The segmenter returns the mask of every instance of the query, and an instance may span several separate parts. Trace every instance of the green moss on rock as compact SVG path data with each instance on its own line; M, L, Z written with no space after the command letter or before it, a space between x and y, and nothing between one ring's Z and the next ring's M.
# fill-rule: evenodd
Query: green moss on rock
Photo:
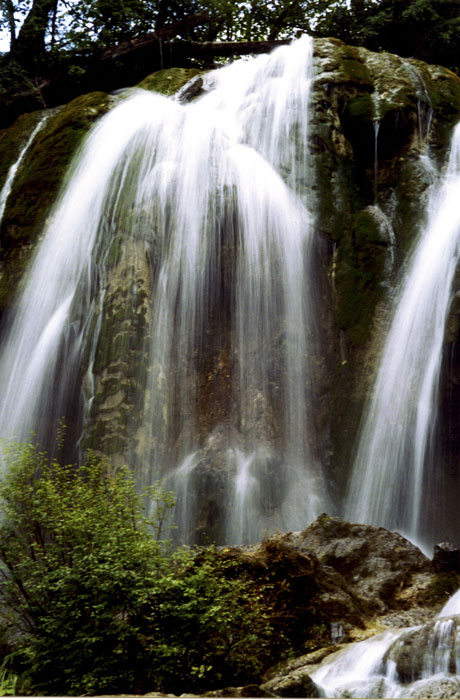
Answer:
M339 326L346 328L354 343L363 344L368 340L372 324L375 307L382 294L382 282L384 278L384 270L387 251L387 242L383 239L381 231L375 219L366 209L356 215L354 223L353 239L345 241L338 247L335 264L335 277L337 296L337 318Z
M315 39L314 46L314 55L319 61L324 72L320 79L322 81L326 81L330 83L346 83L355 85L362 89L373 90L373 81L368 69L359 53L358 48L347 45L338 39L329 38L327 39Z
M354 228L355 242L358 247L365 245L367 243L379 243L384 242L384 240L381 229L376 219L369 210L363 210L358 213L355 218L355 224Z
M203 72L197 68L181 68L177 67L158 71L148 76L138 83L137 87L147 90L160 93L167 96L173 95L190 80Z
M460 574L454 571L450 571L434 574L429 586L423 591L419 593L419 605L425 605L434 608L443 606L447 601L460 587Z
M110 97L103 93L90 93L74 100L50 118L49 122L40 132L26 155L24 162L14 182L9 205L5 213L2 233L6 240L13 239L24 241L34 240L36 236L41 230L51 206L55 200L65 173L73 156L92 124L109 109Z
M374 119L375 115L374 105L369 93L364 93L348 101L345 107L344 112L347 119L356 119L372 121Z
M431 152L442 159L449 144L453 128L458 121L460 112L460 78L446 68L440 66L430 65L414 59L409 59L410 64L417 70L423 78L430 100L431 107L433 111L433 123L431 131Z

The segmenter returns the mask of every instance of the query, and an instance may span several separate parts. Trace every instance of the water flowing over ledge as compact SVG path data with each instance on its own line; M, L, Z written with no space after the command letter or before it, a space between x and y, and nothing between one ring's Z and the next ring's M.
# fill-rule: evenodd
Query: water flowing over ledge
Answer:
M134 466L140 485L163 477L178 494L177 518L181 539L196 539L204 509L215 509L216 540L256 540L266 528L299 528L329 506L310 419L314 390L311 359L317 350L315 294L311 264L314 235L309 197L312 179L308 158L312 41L305 37L271 54L236 63L211 74L200 101L187 105L140 91L126 98L95 126L74 162L28 275L22 298L5 343L0 370L4 390L0 412L1 435L24 440L33 429L45 445L52 445L55 421L63 414L79 436L79 447L100 446L94 433L111 405L125 414L122 457ZM112 391L106 389L122 362L132 378ZM226 405L213 406L212 382L219 381L227 398ZM119 275L125 298L114 302L113 277ZM130 328L141 328L135 342Z

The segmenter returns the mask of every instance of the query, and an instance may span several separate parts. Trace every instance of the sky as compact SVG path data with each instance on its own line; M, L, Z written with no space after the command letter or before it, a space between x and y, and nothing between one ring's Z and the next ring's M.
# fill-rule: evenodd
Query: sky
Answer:
M0 33L0 52L7 52L9 49L9 43L8 32L4 31Z

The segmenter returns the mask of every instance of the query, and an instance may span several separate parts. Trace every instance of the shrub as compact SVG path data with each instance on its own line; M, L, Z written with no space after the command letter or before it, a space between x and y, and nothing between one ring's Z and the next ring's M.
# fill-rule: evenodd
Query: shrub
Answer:
M44 454L33 444L10 445L5 451L7 468L0 482L0 509L3 514L0 530L1 617L12 649L8 670L29 679L29 688L23 682L22 692L49 695L105 694L161 690L170 692L198 690L256 678L270 658L272 635L269 610L263 607L259 593L244 580L228 578L212 549L198 561L193 550L168 551L157 537L165 510L173 503L172 495L155 486L138 495L129 469L111 470L107 463L91 456L85 466L63 465ZM147 518L143 508L149 498L155 505L153 517Z
M180 549L172 558L173 566L166 567L157 590L155 622L156 632L153 648L155 659L156 687L179 694L186 692L199 692L209 688L220 688L231 685L236 686L257 680L264 669L271 661L272 649L280 650L279 639L274 637L271 619L271 611L265 600L265 595L248 580L233 577L232 564L225 562L214 548L209 547L196 559L190 557L195 553Z

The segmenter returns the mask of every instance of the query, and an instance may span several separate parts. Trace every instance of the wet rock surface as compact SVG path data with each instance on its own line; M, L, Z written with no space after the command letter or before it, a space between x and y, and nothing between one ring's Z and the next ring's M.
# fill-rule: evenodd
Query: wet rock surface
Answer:
M449 679L429 680L419 682L413 685L408 696L411 698L418 698L422 699L429 698L460 698L460 682L454 678Z
M397 533L373 526L354 524L323 514L304 531L272 536L259 545L221 548L222 556L233 559L235 563L256 578L268 575L271 581L286 581L289 592L283 599L284 610L295 610L300 619L298 628L304 632L294 636L298 648L307 651L345 641L363 638L378 629L399 628L427 622L460 586L460 576L454 572L438 574L432 562L416 547Z
M460 576L456 572L440 573L423 553L397 533L380 528L350 523L323 514L304 531L275 535L256 545L222 547L218 551L225 560L228 574L248 577L257 585L268 585L269 595L282 631L290 640L294 648L294 656L268 669L259 683L240 687L230 687L209 692L204 697L327 697L323 688L311 678L322 664L334 662L356 642L369 639L376 634L410 627L388 649L375 676L356 680L354 687L364 694L359 697L387 697L388 687L385 675L389 662L394 665L397 679L407 689L403 697L424 698L441 698L460 697L458 679L451 677L423 679L427 660L427 650L433 642L440 622L434 618L449 597L460 585ZM446 657L447 670L454 669L456 624L452 622L450 659ZM344 686L342 697L354 697L352 690L350 695Z
M313 551L321 563L331 567L345 578L349 590L375 612L382 613L387 612L393 607L401 607L398 597L403 589L411 588L414 574L425 574L425 579L431 580L434 572L432 563L419 549L397 533L376 527L349 523L340 519L325 515L319 517L310 527L300 533L291 533L283 536L283 542L298 551L303 552Z
M261 690L270 693L276 697L307 698L318 698L322 697L322 693L307 673L300 669L298 671L280 675L261 685Z
M443 571L460 571L460 549L448 542L444 542L436 545L435 544L433 562L436 571L442 572Z

